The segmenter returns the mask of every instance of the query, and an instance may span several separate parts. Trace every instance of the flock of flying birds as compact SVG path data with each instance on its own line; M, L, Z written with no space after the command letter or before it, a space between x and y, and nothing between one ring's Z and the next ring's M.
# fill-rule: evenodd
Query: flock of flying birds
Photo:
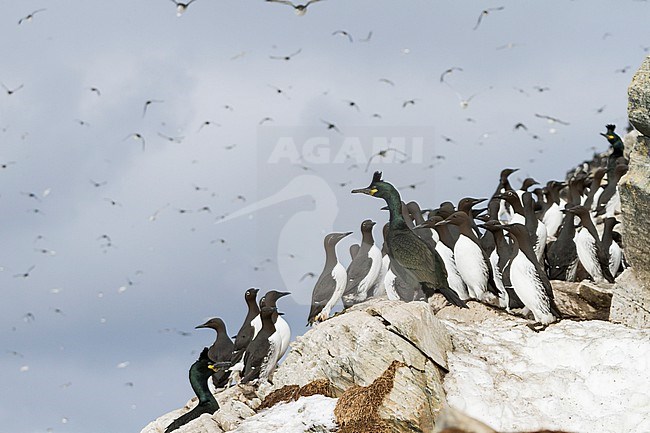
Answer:
M376 246L372 233L374 222L365 219L361 225L362 243L350 250L350 266L343 267L336 255L336 244L351 232L333 233L325 237L326 265L314 287L308 322L312 325L327 319L339 301L348 307L375 295L406 301L425 300L440 291L453 305L462 307L470 300L487 302L523 315L531 314L539 330L561 317L554 303L549 279L574 280L589 278L597 282L611 282L625 265L620 235L613 229L621 206L615 182L625 173L626 166L619 151L619 138L609 126L606 135L612 146L614 156L604 161L605 167L585 166L567 181L549 181L544 188L527 191L535 182L528 178L518 190L511 186L508 177L514 170L503 170L497 190L482 215L473 208L483 201L466 196L455 205L446 202L436 209L424 211L414 202L395 207L395 188L376 174L370 187L356 191L386 200L391 221L384 229L384 243L381 249ZM196 327L213 329L218 333L215 342L190 369L190 381L205 391L209 377L217 388L234 383L268 379L287 349L290 338L290 330L275 302L288 293L271 291L256 302L257 289L249 289L244 296L248 309L246 317L233 342L229 337L224 322L216 318ZM478 97L492 88L465 96L452 85L453 77L463 73L463 67L451 66L440 74L438 81L456 94L460 108L464 110ZM169 426L169 432L205 411L212 413L219 408L211 393L198 391L199 404L191 414ZM21 194L35 205L27 211L33 214L45 215L40 205L50 192L46 190L41 193L22 190ZM401 149L388 147L371 154L364 166L367 173L372 163L391 154L408 157ZM122 141L132 140L145 152L151 138L141 131L123 132ZM308 7L325 0L313 0L300 4L284 0L265 0L291 7L298 16L306 15ZM558 127L571 125L568 121L547 114L535 113L535 117L548 123L551 134ZM372 30L363 38L356 38L347 30L335 30L330 35L351 42L369 42L373 36ZM152 97L142 103L142 119L166 101ZM481 11L472 30L478 30L485 20L505 7L497 7ZM111 235L104 233L97 236L98 247L105 252L115 247ZM324 130L344 134L344 127L330 120L318 118ZM29 24L48 9L40 8L20 18L17 25ZM26 84L8 85L0 83L8 97L17 97ZM512 131L526 133L534 140L540 139L524 122L516 122ZM156 132L159 138L170 143L182 143L186 136ZM300 48L285 55L268 55L269 59L288 62L303 52ZM177 16L183 15L196 0L184 2L169 0L175 4ZM32 265L12 274L17 279L28 279L37 266ZM523 94L549 92L549 86L539 85L528 89L514 89ZM57 251L42 246L38 237L33 250L46 255L55 255ZM198 209L175 208L179 214L194 212L212 213L210 206L206 205ZM222 126L217 121L205 120L196 129L197 134L208 128ZM420 98L404 98L399 105L405 110L419 103ZM420 249L425 262L404 255L404 250ZM356 112L363 111L357 101L345 99L340 102ZM290 99L289 90L268 84L277 95ZM107 206L122 207L120 201L110 197L102 197ZM91 186L98 189L106 187L107 181L88 179ZM149 221L155 221L162 211L172 207L166 204L151 214ZM0 170L10 169L17 161L0 161ZM87 89L100 99L103 90L92 85ZM395 87L395 82L387 78L379 78L381 85ZM136 284L130 275L120 291ZM28 311L23 318L25 322L35 321L34 314ZM259 121L259 126L275 120L267 115ZM238 195L231 202L246 202L246 196ZM83 119L74 119L81 127L91 126ZM626 74L630 67L626 66L613 72ZM517 44L507 44L496 49L511 49ZM227 144L224 150L234 150L237 144ZM195 191L207 191L205 187L193 185ZM441 136L445 142L454 143L454 138ZM227 240L220 238L210 242L225 244ZM233 105L223 105L224 110L233 111ZM401 187L415 189L419 183ZM370 117L381 118L375 111ZM595 111L603 113L604 105ZM54 313L64 314L58 307Z

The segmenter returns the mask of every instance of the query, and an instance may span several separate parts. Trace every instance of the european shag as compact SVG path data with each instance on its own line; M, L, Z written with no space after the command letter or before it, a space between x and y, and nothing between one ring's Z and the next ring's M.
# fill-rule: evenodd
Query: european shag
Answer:
M384 199L388 206L390 215L389 222L389 227L386 239L391 263L395 261L415 282L419 283L426 296L430 297L435 291L439 291L452 304L461 307L467 306L449 286L447 282L447 274L442 260L437 252L432 252L429 248L407 225L401 211L401 199L398 191L389 183L382 180L380 172L375 172L371 184L366 188L352 190L352 193L361 193Z
M193 363L189 370L189 379L193 390L198 398L198 404L193 409L176 419L166 428L165 433L169 433L177 429L191 421L206 413L213 414L219 409L219 405L209 389L208 382L209 378L216 372L208 355L208 349L206 346L201 353L197 361Z

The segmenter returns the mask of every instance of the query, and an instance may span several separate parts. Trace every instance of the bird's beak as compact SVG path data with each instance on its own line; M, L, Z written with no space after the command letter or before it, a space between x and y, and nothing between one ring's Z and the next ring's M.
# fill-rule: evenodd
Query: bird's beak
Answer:
M389 210L388 206L383 206L385 207L380 208L380 210Z
M607 134L605 133L599 133L600 135L606 138L607 138Z
M280 298L291 294L291 292L278 292L277 298L279 299Z
M283 316L285 313L277 311L279 312L276 313L280 316Z
M215 364L209 364L208 367L208 369L210 369L216 372L218 368L217 368Z
M207 321L206 323L199 325L195 326L195 329L204 328L208 327L207 326Z
M361 189L355 189L350 192L353 193L361 193L373 196L378 190L375 188L363 188Z

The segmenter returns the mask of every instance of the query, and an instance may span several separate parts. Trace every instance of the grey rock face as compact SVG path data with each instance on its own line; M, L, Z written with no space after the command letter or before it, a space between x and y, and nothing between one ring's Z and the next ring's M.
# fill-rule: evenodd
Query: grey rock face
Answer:
M645 136L650 138L650 55L644 61L633 77L632 81L628 89L628 113L629 119L633 126Z
M618 278L612 302L612 320L636 327L650 327L650 223L650 156L650 138L643 136L638 136L630 155L629 170L619 183L619 190L621 197L622 219L625 232L624 243L624 249L626 258L631 265L633 276L629 275L630 271L626 271L627 276ZM650 100L650 80L646 89L646 101Z

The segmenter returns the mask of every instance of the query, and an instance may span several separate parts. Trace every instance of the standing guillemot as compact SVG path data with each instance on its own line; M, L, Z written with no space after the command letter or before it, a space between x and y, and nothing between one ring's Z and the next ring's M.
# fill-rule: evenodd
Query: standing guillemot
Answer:
M189 380L193 390L198 398L198 404L193 409L176 419L165 429L165 433L169 433L177 429L205 413L212 414L219 410L219 406L208 385L208 381L215 371L209 367L213 365L208 356L208 349L206 346L201 353L197 361L193 363L189 370Z
M608 254L608 263L610 272L614 278L617 275L622 262L622 257L623 255L621 247L613 239L613 229L619 222L613 217L608 217L604 219L604 227L601 241L603 249Z
M599 283L605 280L610 283L614 283L614 278L609 269L609 259L602 245L595 226L588 210L582 206L575 206L566 210L580 218L582 227L575 236L575 241L578 257L585 270L591 276L595 283Z
M195 329L203 328L207 328L215 330L217 334L215 341L210 347L208 351L208 356L211 362L216 363L225 363L231 361L234 344L227 333L226 326L222 319L218 318L212 318L202 324L195 327ZM212 380L215 388L219 388L223 387L227 384L229 373L224 369L218 369L212 376Z
M565 209L561 211L564 213L563 221L556 240L550 243L547 248L546 259L548 265L547 272L548 277L552 280L575 281L578 264L578 258L576 244L574 240L576 232L574 221L575 215Z
M466 285L458 271L453 252L455 242L450 233L447 225L435 225L444 219L439 216L435 215L423 223L421 227L433 228L438 234L439 240L436 244L435 249L443 260L447 273L447 280L450 288L456 292L462 300L466 300L470 298Z
M259 315L259 308L256 299L259 289L251 288L245 292L245 300L248 310L245 318L235 338L232 357L231 360L233 364L240 362L246 348L253 338L254 333L254 329L252 322L255 317Z
M244 356L244 366L241 383L246 383L258 379L262 380L267 379L274 369L279 358L279 354L281 343L275 328L272 317L277 312L277 308L273 307L262 307L260 312L261 322L261 329L249 345Z
M511 285L509 275L506 278L506 282L504 282L504 275L506 267L513 257L513 248L504 235L502 225L496 220L490 220L478 226L484 228L494 236L495 248L489 256L489 261L492 268L494 282L499 292L499 304L502 308L511 309L510 297L506 287Z
M278 356L278 361L285 354L290 342L291 336L291 331L287 322L281 317L281 313L277 313L277 300L285 296L290 295L290 292L281 292L274 290L270 290L260 299L259 304L260 310L265 307L275 308L276 312L272 316L272 320L275 327L280 345ZM252 325L255 327L254 338L261 329L262 327L261 314L252 320Z
M457 211L446 219L437 223L439 225L452 224L459 228L460 235L454 246L454 257L458 271L467 287L470 297L480 301L486 300L488 290L499 297L499 292L493 280L492 269L488 259L480 245L479 241L471 227L470 218L465 212Z
M533 313L535 320L545 326L559 319L561 315L555 303L551 284L535 255L527 230L523 224L508 224L502 228L509 232L513 241L513 258L510 265L510 280L517 295L526 307Z
M368 219L363 221L361 225L362 240L360 249L346 270L347 276L347 281L345 290L342 296L343 303L345 308L364 301L372 294L372 290L376 283L381 270L382 260L381 252L374 244L374 239L372 233L372 229L376 223Z
M308 317L308 325L320 322L327 319L332 309L341 297L345 289L347 280L347 274L345 268L339 263L336 253L336 245L339 241L353 232L346 232L344 233L331 233L324 237L324 246L326 253L326 258L323 270L312 291L312 298L310 311Z
M362 193L386 200L390 213L387 243L391 263L395 260L420 286L428 299L435 291L439 291L449 302L457 306L466 307L466 305L448 285L444 263L437 252L432 252L429 248L408 226L401 212L401 201L399 193L390 183L382 181L380 172L375 172L371 184L366 188L353 190L352 193Z

